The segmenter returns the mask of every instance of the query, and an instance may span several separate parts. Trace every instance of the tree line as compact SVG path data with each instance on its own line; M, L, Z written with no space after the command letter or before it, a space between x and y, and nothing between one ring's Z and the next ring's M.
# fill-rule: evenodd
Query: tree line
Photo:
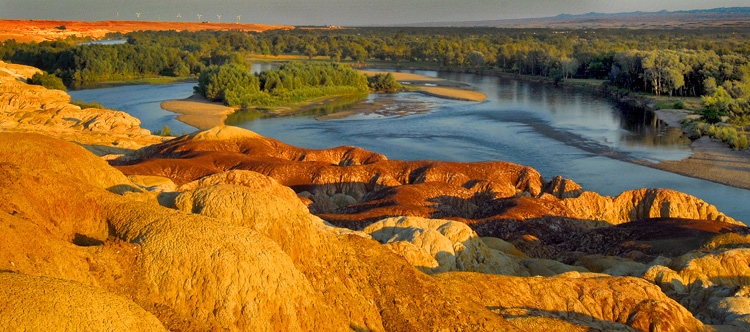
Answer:
M748 113L746 101L750 95L750 31L730 29L652 30L618 29L571 30L479 28L362 28L327 30L306 29L270 31L259 33L233 31L217 32L182 32L172 31L113 34L107 37L127 39L126 44L108 45L80 45L74 40L21 44L11 40L0 44L0 59L35 66L61 78L67 86L105 81L111 81L158 76L197 77L207 68L228 63L241 63L248 54L280 55L285 54L329 58L332 62L347 61L358 63L369 61L386 61L388 65L423 66L437 69L485 71L497 71L552 78L558 80L577 78L602 79L625 91L643 92L657 95L712 96L722 89L734 100L732 112L724 110L723 115Z
M739 97L747 93L746 78L750 45L750 32L729 30L688 30L676 31L654 30L580 30L560 31L544 29L452 28L357 28L359 29L271 31L256 33L232 31L224 32L135 32L125 35L113 34L109 38L126 38L128 43L113 45L77 45L72 42L62 41L22 44L7 40L0 46L0 57L7 61L32 65L61 77L68 86L76 83L121 80L154 76L197 76L206 67L226 63L249 54L324 56L334 61L391 61L396 63L432 65L441 68L495 69L513 73L562 79L575 78L607 79L617 86L634 91L689 96L699 96L712 93L716 87L722 86L734 96Z
M364 75L344 64L336 63L314 63L288 62L277 69L264 71L257 74L251 74L249 68L237 63L229 63L219 66L213 65L202 71L196 91L212 101L220 101L229 106L239 106L244 108L251 106L280 106L308 101L312 99L331 96L361 94L369 91L367 79Z

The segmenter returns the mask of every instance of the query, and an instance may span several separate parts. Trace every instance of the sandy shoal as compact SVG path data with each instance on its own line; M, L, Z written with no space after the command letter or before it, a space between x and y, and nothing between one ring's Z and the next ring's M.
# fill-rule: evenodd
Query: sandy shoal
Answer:
M704 137L692 142L691 147L693 154L687 158L677 161L664 161L654 164L649 164L648 166L674 173L745 189L750 189L750 150L738 151L733 150L720 140ZM676 111L657 111L657 117L671 126L680 126L680 121L686 117L687 113Z
M176 100L166 101L161 103L161 108L168 111L180 114L176 119L201 130L209 129L218 126L223 125L228 115L234 112L234 108L225 106L221 104L209 101L199 94L195 94L183 100Z
M436 87L419 87L417 90L426 94L438 97L452 99L468 101L474 101L479 102L483 101L488 97L484 94L479 92L467 90L458 89L454 88Z
M465 89L464 85L444 79L416 74L411 73L391 72L362 70L360 72L370 76L378 74L389 73L393 75L394 79L409 87L414 88L415 90L431 96L442 98L459 100L480 102L485 100L488 97L482 93Z

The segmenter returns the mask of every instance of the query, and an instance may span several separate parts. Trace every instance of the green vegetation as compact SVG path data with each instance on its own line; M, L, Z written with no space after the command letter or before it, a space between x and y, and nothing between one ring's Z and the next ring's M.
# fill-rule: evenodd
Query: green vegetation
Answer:
M379 73L367 78L369 88L372 90L393 93L402 90L403 86L394 78L393 74L389 73Z
M311 63L289 62L277 69L264 71L259 74L250 74L248 68L235 63L231 63L221 66L210 66L201 73L196 91L212 101L220 101L229 106L239 106L244 108L251 106L276 106L308 102L317 98L344 95L359 94L368 90L366 77L346 65L334 63Z
M66 87L61 79L53 74L49 74L45 72L43 73L36 73L30 78L27 81L28 84L40 85L48 89L54 89L63 91L67 91Z
M746 127L750 125L750 106L745 98L734 98L722 87L718 87L712 95L702 97L703 107L701 111L701 121L692 124L691 132L694 137L700 137L705 135L716 138L721 140L734 149L742 150L748 148L748 138L745 132ZM730 123L723 123L724 119L728 119Z
M166 125L164 125L159 134L161 136L171 136L172 132L170 127Z
M740 150L748 148L748 138L746 134L740 134L734 126L723 124L710 124L703 122L696 122L692 124L691 131L691 135L695 137L708 136L721 140L733 149Z
M94 101L87 103L86 103L81 100L75 100L70 103L77 106L78 106L83 109L93 108L100 109L106 108L102 105Z
M667 109L684 109L685 105L684 101L680 100L667 100L661 99L663 100L658 100L655 106L656 110Z
M364 90L362 86L324 82L293 71L248 75L244 61L249 56L278 56L302 58L311 61L351 62L355 65L378 63L397 68L404 67L484 73L505 73L525 75L552 82L599 82L603 81L622 93L635 93L656 97L659 108L698 108L707 122L725 121L743 131L750 121L747 101L750 96L750 30L729 28L703 28L675 30L617 29L576 30L477 28L399 28L362 28L327 30L274 30L258 33L233 31L217 32L135 32L124 35L111 35L106 38L127 38L127 44L111 45L81 45L74 39L24 44L11 40L0 43L0 59L14 63L31 65L60 77L67 86L108 81L125 81L164 76L201 78L205 83L214 79L213 85L203 84L202 88L210 97L232 105L278 105L330 95L339 95ZM392 92L397 86L383 77L370 82L371 86ZM702 103L689 101L703 97ZM684 102L672 101L675 96Z
M77 45L71 40L24 44L6 40L0 48L0 58L16 63L29 64L58 75L69 85L75 82L119 80L164 75L181 77L199 74L204 67L223 64L250 55L287 55L318 59L325 57L335 62L348 61L359 63L374 61L392 64L455 70L500 71L562 80L575 79L607 79L617 86L658 95L700 96L711 92L711 86L723 86L734 95L744 88L735 84L742 81L750 52L750 32L736 29L699 29L675 31L614 29L577 30L471 28L358 28L335 30L273 30L262 33L228 32L135 32L124 35L111 35L106 38L127 38L128 43L119 45Z

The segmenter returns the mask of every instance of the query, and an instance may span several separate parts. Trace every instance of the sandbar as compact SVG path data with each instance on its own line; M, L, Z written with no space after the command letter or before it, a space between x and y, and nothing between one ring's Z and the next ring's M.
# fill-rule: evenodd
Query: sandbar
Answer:
M735 151L719 140L705 136L691 143L692 155L679 161L662 161L658 163L648 163L647 166L690 177L702 179L744 189L750 189L750 150ZM682 111L656 111L657 117L669 125L679 127L681 120L690 115Z
M407 87L419 92L432 96L442 98L466 101L482 102L488 97L485 94L467 89L467 85L454 82L449 80L410 73L392 72L377 71L361 70L361 72L369 76L384 73L391 73L395 79Z
M228 115L234 112L235 108L225 106L219 103L209 101L200 94L196 93L186 99L166 101L161 103L161 108L174 113L178 113L177 120L202 130L204 130L223 125Z

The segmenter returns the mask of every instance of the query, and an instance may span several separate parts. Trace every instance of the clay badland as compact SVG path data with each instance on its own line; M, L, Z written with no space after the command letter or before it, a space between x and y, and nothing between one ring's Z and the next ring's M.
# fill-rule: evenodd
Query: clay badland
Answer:
M748 284L750 259L748 228L696 197L668 190L641 189L609 197L586 191L568 178L543 179L533 168L504 162L465 163L396 161L356 147L310 150L290 146L242 129L222 126L169 140L139 128L139 121L125 113L72 106L68 95L22 82L37 69L4 63L0 75L0 182L0 299L0 327L42 330L343 330L368 331L493 330L549 330L572 331L599 330L690 331L746 329L750 327Z

